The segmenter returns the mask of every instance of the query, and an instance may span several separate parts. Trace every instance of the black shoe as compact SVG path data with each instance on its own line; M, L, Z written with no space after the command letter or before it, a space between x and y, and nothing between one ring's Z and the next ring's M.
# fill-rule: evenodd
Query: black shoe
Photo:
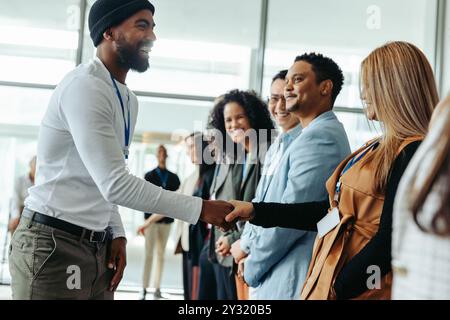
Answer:
M143 289L141 293L141 297L140 300L146 300L146 296L147 292L146 289Z

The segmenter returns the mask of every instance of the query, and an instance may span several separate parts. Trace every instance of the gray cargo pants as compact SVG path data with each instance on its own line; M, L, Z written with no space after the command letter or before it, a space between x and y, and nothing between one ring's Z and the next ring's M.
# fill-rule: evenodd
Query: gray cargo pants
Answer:
M107 259L109 255L110 241L96 243L60 230L33 221L29 218L22 216L18 227L13 235L9 251L9 265L11 276L12 299L91 299L110 300L114 299L114 293L107 290L113 275L113 271L107 268Z

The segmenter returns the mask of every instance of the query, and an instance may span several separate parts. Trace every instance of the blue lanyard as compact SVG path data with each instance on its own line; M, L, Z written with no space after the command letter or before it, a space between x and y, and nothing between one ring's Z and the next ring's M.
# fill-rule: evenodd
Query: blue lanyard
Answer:
M371 150L378 144L378 139L371 144L357 157L356 156L352 158L341 172L338 181L336 185L334 200L338 200L341 189L341 182L340 180L343 175L355 164L360 160Z
M242 179L242 183L244 182L246 174L247 164L247 155L248 157L247 153L245 153L243 161Z
M164 189L166 189L168 180L168 171L165 171L163 176L163 174L159 167L155 169L162 183L163 190Z
M129 92L128 95L128 104L127 102L128 109L127 107L128 115L128 125L126 121L125 110L121 94L117 85L112 75L113 74L110 74L112 81L116 91L116 94L119 100L122 112L124 123L125 148L124 148L123 152L126 160L128 159L129 151L130 130L130 120L131 122L129 99L130 101Z

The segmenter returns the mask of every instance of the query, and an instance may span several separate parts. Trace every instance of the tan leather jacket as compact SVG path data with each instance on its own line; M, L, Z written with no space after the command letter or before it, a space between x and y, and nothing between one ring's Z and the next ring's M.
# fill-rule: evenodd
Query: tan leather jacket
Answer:
M372 189L374 177L374 164L370 161L363 166L364 158L374 151L369 151L362 159L354 164L341 178L342 183L339 202L340 222L337 226L322 238L317 237L314 245L313 254L308 273L301 295L301 299L318 299L323 300L336 298L332 289L337 275L344 265L362 249L372 238L378 230L384 201L384 195L375 193ZM392 272L381 279L381 290L368 290L355 299L390 299L392 278ZM336 184L342 171L350 159L359 154L375 140L371 140L360 149L356 151L341 163L327 182L326 186L329 194L331 204L334 197ZM398 153L410 143L422 139L418 137L406 140L399 148Z

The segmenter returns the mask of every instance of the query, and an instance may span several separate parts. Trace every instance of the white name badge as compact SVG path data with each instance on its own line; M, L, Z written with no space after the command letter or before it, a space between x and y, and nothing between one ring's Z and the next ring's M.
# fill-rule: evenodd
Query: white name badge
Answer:
M330 211L332 212L327 213L326 216L317 223L318 234L319 238L321 238L336 227L339 224L340 220L339 212L336 206Z

